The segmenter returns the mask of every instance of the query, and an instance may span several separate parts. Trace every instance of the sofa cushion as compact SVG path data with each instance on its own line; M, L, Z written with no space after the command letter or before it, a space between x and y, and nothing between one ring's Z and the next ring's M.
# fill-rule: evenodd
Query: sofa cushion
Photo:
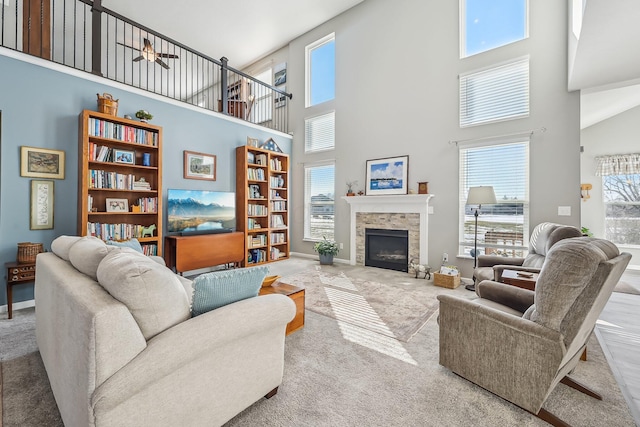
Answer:
M190 314L188 298L184 288L177 277L172 271L147 257L129 248L114 248L100 263L97 273L99 283L116 299L126 305L142 331L144 337L148 340L163 331L189 318Z
M90 236L85 236L80 239L69 248L69 260L76 269L95 280L97 279L96 273L99 265L102 260L107 254L109 250L105 243L101 239Z
M230 270L226 270L203 274L197 277L193 282L194 293L193 296L192 315L196 316L231 303L248 298L257 296L262 283L268 272L268 267L253 267Z
M69 261L69 252L72 245L82 238L78 236L72 236L62 235L55 239L51 244L51 248L52 252L56 254L60 258Z
M133 249L139 253L143 253L143 250L141 245L139 241L135 238L132 239L123 241L116 241L110 240L105 243L108 245L119 247L127 247Z

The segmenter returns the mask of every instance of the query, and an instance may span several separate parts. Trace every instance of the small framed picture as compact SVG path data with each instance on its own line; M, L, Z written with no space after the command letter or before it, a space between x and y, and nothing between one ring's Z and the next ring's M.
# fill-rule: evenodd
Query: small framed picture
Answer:
M31 180L31 197L30 230L36 230L53 229L54 197L54 181L46 180Z
M381 195L404 194L408 193L407 181L408 175L408 162L409 156L395 157L371 160L367 160L366 165L366 195Z
M20 175L24 177L44 178L55 179L64 179L65 175L65 152L61 150L55 150L40 148L25 146L21 146L21 162Z
M134 151L115 149L113 151L113 158L115 162L120 163L131 164L135 164L135 153Z
M128 200L119 198L106 198L106 212L128 212Z
M185 179L198 179L216 181L216 156L208 154L188 151L184 151L184 165L183 174Z
M257 138L253 138L247 137L247 146L252 147L258 148L259 144L259 140Z

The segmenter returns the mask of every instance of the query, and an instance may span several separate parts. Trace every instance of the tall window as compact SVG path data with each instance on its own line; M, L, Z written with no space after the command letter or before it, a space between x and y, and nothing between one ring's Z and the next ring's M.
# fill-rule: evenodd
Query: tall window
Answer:
M305 196L304 238L311 240L321 240L325 238L333 241L335 228L334 215L335 175L335 165L332 160L331 162L313 164L305 166Z
M459 254L469 256L474 246L475 226L475 206L466 205L469 188L477 186L493 186L497 201L496 205L482 205L478 219L478 244L479 254L490 254L508 256L523 256L528 243L529 183L529 138L525 140L478 146L461 146L459 150L460 189L459 194L460 217L459 230L460 239Z
M309 107L335 99L335 35L333 33L311 44L306 47L306 106Z
M640 154L630 154L626 155L602 156L597 158L598 166L596 174L602 176L603 184L603 196L605 208L605 238L617 244L626 245L640 245Z
M466 57L518 41L528 37L528 0L460 0L461 57Z
M529 115L529 58L525 57L493 68L461 75L459 80L460 88L460 127L482 124L503 120L521 118Z
M335 112L333 112L305 119L305 152L314 152L328 150L335 148Z

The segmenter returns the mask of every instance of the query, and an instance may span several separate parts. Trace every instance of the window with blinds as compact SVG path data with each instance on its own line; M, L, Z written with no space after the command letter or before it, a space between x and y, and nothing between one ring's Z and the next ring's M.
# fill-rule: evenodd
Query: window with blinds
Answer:
M459 146L459 169L460 173L459 204L460 208L459 217L459 256L472 256L471 252L474 248L475 228L475 211L479 206L466 204L469 188L479 186L493 186L497 201L496 205L482 205L479 211L477 237L479 255L486 254L509 256L524 256L528 246L529 214L529 139L511 142L499 142L489 145Z
M333 110L332 112L325 114L305 119L305 152L314 152L335 149L335 113Z
M480 71L466 74L460 76L460 127L484 124L497 121L521 118L529 116L529 58L525 57L503 65Z
M304 207L305 211L304 218L304 239L309 240L321 240L325 238L333 241L335 228L334 213L335 175L335 163L331 160L330 162L316 163L305 166L305 184L304 198L305 202Z

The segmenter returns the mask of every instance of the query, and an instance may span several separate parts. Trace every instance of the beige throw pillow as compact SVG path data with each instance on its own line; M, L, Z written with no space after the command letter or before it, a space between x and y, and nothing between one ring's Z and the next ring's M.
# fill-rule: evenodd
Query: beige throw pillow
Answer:
M97 279L96 273L99 264L109 251L108 247L101 239L91 236L87 236L81 238L69 248L69 260L76 269L95 280Z

